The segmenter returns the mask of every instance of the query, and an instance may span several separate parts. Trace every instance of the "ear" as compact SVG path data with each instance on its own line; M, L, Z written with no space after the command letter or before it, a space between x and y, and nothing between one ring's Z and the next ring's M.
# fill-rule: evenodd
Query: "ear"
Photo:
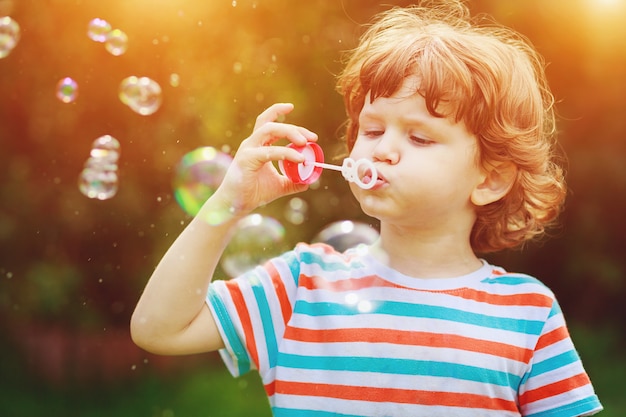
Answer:
M512 187L517 175L517 166L511 162L499 162L495 163L489 163L484 173L483 181L474 188L470 197L472 203L478 206L483 206L499 200L505 196L509 192Z

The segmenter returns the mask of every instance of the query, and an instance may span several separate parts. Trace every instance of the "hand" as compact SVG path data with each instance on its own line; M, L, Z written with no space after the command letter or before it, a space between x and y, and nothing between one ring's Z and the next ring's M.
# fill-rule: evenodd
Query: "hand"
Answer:
M280 139L286 139L295 144L301 146L310 141L317 141L317 134L299 126L277 122L279 116L287 114L293 110L294 106L289 103L279 103L271 106L258 116L252 134L242 142L228 170L222 183L213 197L219 200L222 207L228 206L231 213L237 216L247 214L262 205L270 202L282 196L304 191L309 187L305 184L295 184L285 176L280 174L272 162L280 160L288 160L298 163L304 162L304 156L299 152L285 146L270 146Z

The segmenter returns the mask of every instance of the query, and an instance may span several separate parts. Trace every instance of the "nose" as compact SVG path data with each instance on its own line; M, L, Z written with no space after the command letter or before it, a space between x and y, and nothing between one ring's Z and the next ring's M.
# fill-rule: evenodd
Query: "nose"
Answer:
M385 132L379 139L374 148L372 158L373 156L374 161L383 162L391 164L395 164L399 161L400 155L398 139L392 132Z

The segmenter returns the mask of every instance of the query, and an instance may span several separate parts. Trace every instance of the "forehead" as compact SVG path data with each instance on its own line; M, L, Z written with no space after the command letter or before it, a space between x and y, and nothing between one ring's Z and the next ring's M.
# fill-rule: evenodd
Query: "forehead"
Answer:
M389 95L379 94L371 90L367 92L359 117L371 116L379 111L392 108L394 112L401 112L406 115L424 115L444 119L450 119L450 115L454 114L456 109L449 101L439 100L436 108L430 109L425 98L425 95L420 76L415 75L411 75L404 78L401 83L395 91ZM455 123L452 119L448 121Z

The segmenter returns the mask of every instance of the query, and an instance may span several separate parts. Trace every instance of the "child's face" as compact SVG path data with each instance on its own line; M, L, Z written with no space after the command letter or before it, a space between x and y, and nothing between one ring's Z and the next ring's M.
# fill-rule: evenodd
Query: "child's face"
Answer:
M470 199L473 189L484 180L484 175L478 164L476 137L467 131L464 123L456 123L451 119L432 116L427 109L423 97L416 93L419 80L415 77L409 77L395 94L390 97L380 97L370 104L368 96L360 114L358 136L350 155L353 159L366 158L374 162L380 178L375 187L366 191L352 184L351 189L365 213L380 220L403 227L452 228L455 232L461 227L470 229L476 217Z

